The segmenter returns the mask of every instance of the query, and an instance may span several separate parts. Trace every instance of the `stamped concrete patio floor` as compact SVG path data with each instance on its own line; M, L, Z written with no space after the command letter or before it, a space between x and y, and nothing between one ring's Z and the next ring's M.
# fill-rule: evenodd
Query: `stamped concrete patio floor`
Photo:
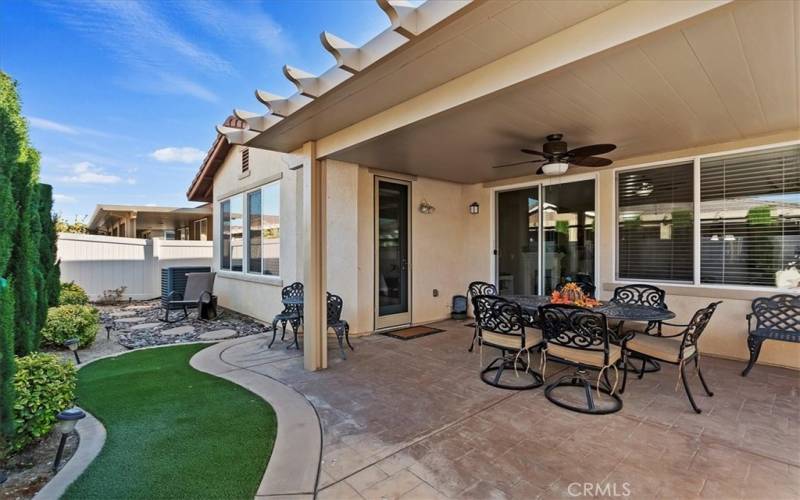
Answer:
M516 392L490 387L479 380L479 354L466 352L473 331L458 322L448 321L433 325L447 331L407 342L378 335L353 340L355 350L341 361L333 339L329 340L329 369L314 373L303 371L301 354L278 342L268 351L263 337L238 343L222 355L227 362L276 379L305 395L318 411L323 429L323 456L318 490L320 498L573 498L577 496L627 496L631 498L798 498L800 487L800 372L758 365L746 379L739 375L744 363L703 357L702 368L715 396L706 398L692 369L691 382L703 414L693 413L682 389L676 393L677 369L671 365L640 380L629 378L622 411L608 416L581 415L558 408L546 400L541 389ZM548 377L564 367L548 363ZM485 361L495 353L484 351Z

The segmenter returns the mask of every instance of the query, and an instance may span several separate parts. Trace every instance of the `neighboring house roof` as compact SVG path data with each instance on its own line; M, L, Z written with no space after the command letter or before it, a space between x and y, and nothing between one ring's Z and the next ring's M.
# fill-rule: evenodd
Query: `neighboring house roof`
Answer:
M226 157L231 146L227 139L222 134L218 133L189 188L187 192L187 200L192 201L212 202L212 197L213 177ZM231 115L224 122L224 127L243 129L247 126L246 122Z
M206 204L196 207L173 207L138 205L123 205L97 204L89 222L89 229L94 230L112 223L117 219L126 217L135 212L137 216L137 228L142 229L150 227L157 227L168 225L173 227L190 224L194 221L212 215L212 204Z

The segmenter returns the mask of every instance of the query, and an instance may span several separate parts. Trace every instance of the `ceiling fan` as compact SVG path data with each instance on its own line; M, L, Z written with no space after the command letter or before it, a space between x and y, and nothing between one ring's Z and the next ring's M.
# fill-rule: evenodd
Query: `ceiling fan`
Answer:
M521 148L523 153L539 156L543 159L535 159L501 165L497 165L491 168L502 168L531 163L532 164L543 163L535 173L549 175L560 175L566 172L570 164L574 165L592 167L603 167L612 164L612 160L596 156L607 153L617 148L615 144L601 144L582 146L568 151L566 142L562 140L564 134L552 134L547 136L546 141L542 147L542 151Z

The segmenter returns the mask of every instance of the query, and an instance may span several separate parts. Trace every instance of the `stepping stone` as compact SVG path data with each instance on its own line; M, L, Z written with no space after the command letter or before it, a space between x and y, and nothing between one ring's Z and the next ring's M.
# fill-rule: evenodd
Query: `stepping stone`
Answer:
M109 314L112 318L122 318L126 317L135 316L137 312L133 311L116 311Z
M170 336L174 336L188 334L192 333L194 331L194 327L186 325L187 326L182 326L171 328L166 330L162 330L160 333L161 335Z
M197 337L202 340L219 340L234 337L238 334L234 329L222 329L218 330L206 332Z
M162 323L145 323L141 324L135 325L131 327L131 330L138 330L153 329L162 325Z
M130 323L138 323L147 319L143 317L128 317L126 318L116 319L115 322L117 323L121 323L125 324Z
M124 309L127 310L139 310L148 309L152 309L155 307L152 305L131 305L133 306L128 306Z

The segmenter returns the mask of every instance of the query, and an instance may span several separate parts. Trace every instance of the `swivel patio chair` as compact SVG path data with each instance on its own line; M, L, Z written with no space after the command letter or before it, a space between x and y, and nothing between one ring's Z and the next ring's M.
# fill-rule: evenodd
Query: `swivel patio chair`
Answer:
M213 289L215 278L215 272L201 272L199 273L187 273L187 282L183 293L175 290L169 293L163 306L165 310L165 315L162 321L172 323L183 320L188 319L188 309L196 308L199 312L203 307L208 307L212 308L214 317L217 313L213 293ZM169 313L175 309L182 309L183 313L183 317L176 320L170 320Z
M701 413L701 409L696 405L685 374L685 366L686 362L693 360L697 374L707 395L711 397L713 393L708 387L703 377L699 363L700 355L697 343L701 335L707 326L721 300L696 311L690 323L685 325L662 322L664 325L684 328L681 332L671 335L667 335L662 332L660 336L646 335L637 335L627 340L623 347L629 353L647 359L653 359L679 366L678 374L679 384L682 380L685 391L693 409L697 413ZM627 380L627 370L624 375L622 390L624 391ZM644 373L639 373L641 378Z
M481 354L481 366L483 366L483 346L493 347L501 351L501 356L497 357L481 371L481 379L486 383L495 387L516 390L539 388L543 383L543 377L537 372L530 369L530 351L542 345L541 333L537 330L526 326L526 322L520 305L498 296L490 295L477 295L473 299L479 347ZM520 371L533 380L517 385L504 383L501 379L505 370L513 370L518 378Z
M467 298L469 302L472 302L474 298L480 295L498 295L497 287L493 284L481 281L473 281L468 285ZM470 347L467 352L473 352L474 346L477 339L478 331L477 321L474 324L474 332Z
M327 292L327 327L334 330L337 338L342 359L347 359L343 345L343 340L346 341L348 347L352 350L354 350L349 340L349 323L345 320L341 319L341 315L343 307L343 301L340 296Z
M272 339L267 348L271 348L276 338L277 328L277 324L280 323L282 330L281 341L285 341L286 327L287 323L291 325L294 335L293 343L299 350L298 335L298 331L303 319L302 310L302 306L298 305L284 305L283 311L275 316L272 321ZM283 288L281 292L282 300L293 298L303 298L303 284L299 282L295 282Z
M646 306L668 310L665 300L666 291L655 286L646 284L631 284L623 286L616 287L610 302L616 304L629 304ZM641 323L634 323L632 329L636 330L638 334L661 335L661 321L649 321L645 324ZM642 359L639 374L656 372L660 370L660 366L653 360ZM621 336L625 332L619 331L625 328L626 324L618 320L609 321L609 327ZM629 356L628 363L632 362ZM628 322L627 326L631 326Z
M542 328L545 345L543 352L542 372L545 376L547 363L551 360L567 364L575 368L573 373L562 377L545 388L545 395L548 400L560 407L577 412L591 414L606 414L618 411L622 408L622 400L616 390L619 376L616 365L619 360L625 361L622 348L609 342L611 333L608 328L606 316L602 313L572 305L548 304L539 307L539 320ZM558 396L560 392L576 393L577 401ZM589 374L589 370L598 370L598 374L592 383ZM611 384L608 374L611 369L615 371L615 382ZM582 392L572 390L562 391L562 389L572 387L583 388ZM597 401L593 393L597 393Z
M616 287L610 302L618 304L630 304L648 306L668 310L665 300L666 294L664 290L652 285L644 284L631 284L623 286ZM646 327L642 331L643 333L659 335L661 322L656 321L652 321L647 323Z

